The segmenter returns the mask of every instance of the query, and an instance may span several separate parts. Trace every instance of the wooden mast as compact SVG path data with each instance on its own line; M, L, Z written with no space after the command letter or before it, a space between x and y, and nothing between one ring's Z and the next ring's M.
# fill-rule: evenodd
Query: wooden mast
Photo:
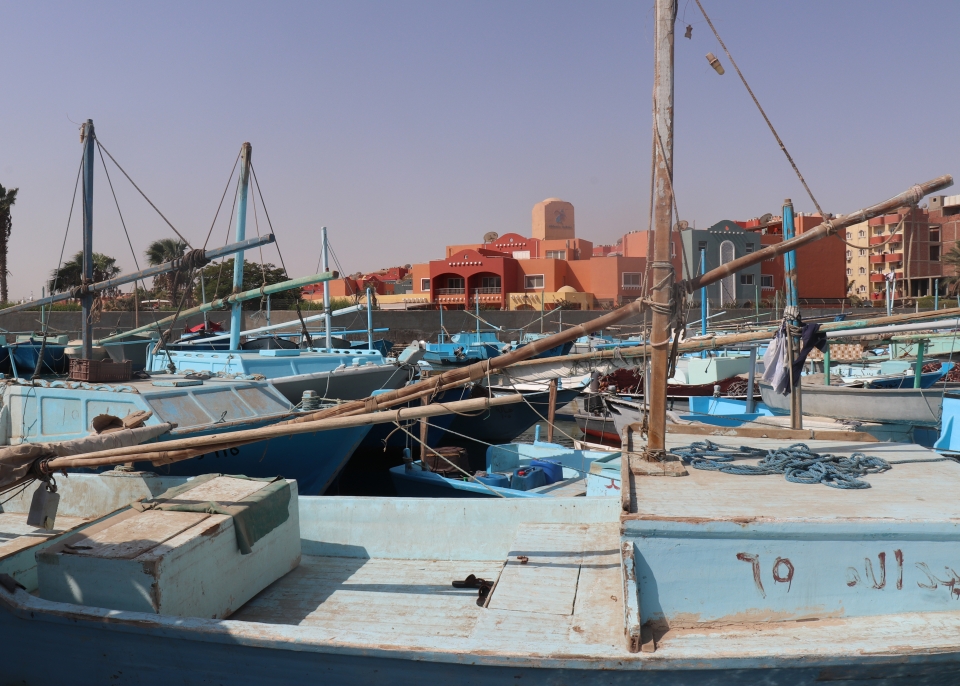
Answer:
M650 409L647 450L648 459L661 458L665 447L667 374L671 319L669 312L675 278L670 252L671 240L673 185L673 116L674 94L674 27L676 15L676 0L656 0L655 40L654 127L655 168L654 189L654 248L648 284L651 298L654 304L650 339L652 347L652 380L645 392Z

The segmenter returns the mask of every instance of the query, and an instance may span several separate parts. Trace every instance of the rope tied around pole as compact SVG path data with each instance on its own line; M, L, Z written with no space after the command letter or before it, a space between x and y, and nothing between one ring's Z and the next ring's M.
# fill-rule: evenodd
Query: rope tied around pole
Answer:
M190 250L180 257L172 261L173 267L177 270L190 270L201 269L213 261L207 257L204 248Z
M662 269L668 272L661 280L649 289L653 291L663 291L666 287L670 289L669 300L665 303L656 302L651 298L642 298L641 302L655 313L666 316L669 320L667 334L662 341L654 342L652 330L649 338L651 347L658 349L670 346L669 360L667 374L668 378L675 374L680 334L685 328L684 313L682 306L685 296L684 284L675 280L675 268L671 261L651 261L650 266L651 270Z
M707 440L673 449L669 452L697 469L741 475L765 475L782 474L788 482L804 484L821 484L838 489L866 489L872 486L861 478L868 474L878 474L891 469L891 464L883 458L870 456L857 452L849 456L815 453L806 444L798 443L774 450L762 449L743 446L736 448L718 445ZM760 458L756 465L734 464L734 460Z

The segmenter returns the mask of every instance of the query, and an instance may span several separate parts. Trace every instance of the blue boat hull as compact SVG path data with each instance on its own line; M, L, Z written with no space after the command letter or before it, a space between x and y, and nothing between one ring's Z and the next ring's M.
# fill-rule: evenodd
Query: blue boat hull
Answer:
M172 476L195 476L213 472L245 475L252 477L273 477L278 475L297 480L299 492L303 495L321 495L345 465L371 427L366 426L292 435L270 439L224 451L212 452L197 458L153 468L149 463L136 463L136 468ZM217 427L201 432L192 432L190 436L200 436L218 433ZM268 426L271 422L258 422L242 426L247 429ZM172 433L167 440L175 440L181 436Z
M456 415L450 427L451 431L491 444L509 443L544 417L548 416L549 400L549 392L543 392L525 394L527 402L518 403L491 408L488 412L473 416ZM563 406L571 401L579 394L581 389L562 389L557 392L557 407Z
M235 686L343 684L418 686L425 684L461 684L467 686L510 683L546 685L581 684L612 686L720 686L795 686L831 683L879 686L936 686L960 683L960 655L956 650L927 655L862 656L841 661L810 656L801 659L729 657L716 666L659 659L615 661L554 658L532 658L444 653L412 653L381 648L357 649L332 643L318 646L266 637L237 636L230 630L245 622L187 619L103 610L100 617L79 616L75 606L32 599L23 604L11 602L9 594L0 588L0 635L4 636L3 684L69 684L76 686L135 683L139 686L166 686L174 683L189 686L228 684Z
M31 378L35 369L39 358L41 344L37 343L19 343L8 346L9 354L15 369L15 375L22 378ZM52 374L57 375L66 374L69 370L69 360L65 353L65 346L47 343L44 347L43 362L40 370L41 374Z
M403 448L420 445L402 431L398 430L394 423L385 423L372 426L360 445L363 448L383 448L385 440L387 447ZM431 447L437 447L456 417L454 413L450 413L429 418L428 423L427 445ZM444 391L431 402L436 403L442 403L462 400L468 397L469 391L464 388ZM419 439L420 434L419 423L415 421L409 423L404 427ZM417 400L395 407L397 408L419 406L421 401Z

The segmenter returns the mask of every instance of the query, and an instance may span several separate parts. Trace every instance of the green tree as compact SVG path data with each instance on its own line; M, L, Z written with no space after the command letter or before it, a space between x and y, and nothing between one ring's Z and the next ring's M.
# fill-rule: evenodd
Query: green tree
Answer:
M207 302L230 295L233 290L233 272L234 258L229 258L221 264L209 264L202 271ZM289 280L285 270L270 263L266 263L262 266L256 263L244 262L243 281L240 291L255 290L263 285L270 285ZM301 297L301 290L298 288L271 295L271 308L278 309L293 307ZM193 291L193 296L198 303L202 300L201 287L198 279ZM244 303L244 309L260 309L260 303L257 298Z
M155 266L170 262L183 256L187 249L187 244L180 240L166 238L153 241L147 248L145 254L149 265ZM178 304L180 293L185 284L186 274L182 272L174 271L154 276L154 289L158 296L165 293L174 305Z
M78 251L73 257L62 264L59 270L52 270L48 284L48 288L51 293L58 292L65 292L82 285L83 279L83 251ZM112 278L120 274L121 270L116 264L116 258L99 253L93 253L93 282L101 281ZM116 295L116 293L104 291L103 295Z
M0 184L0 302L8 303L8 283L7 278L9 274L8 263L8 244L12 229L12 222L11 207L15 204L18 189L6 189Z
M953 267L954 275L945 277L947 294L956 295L960 286L960 242L957 242L945 253L941 257L941 262L946 265Z

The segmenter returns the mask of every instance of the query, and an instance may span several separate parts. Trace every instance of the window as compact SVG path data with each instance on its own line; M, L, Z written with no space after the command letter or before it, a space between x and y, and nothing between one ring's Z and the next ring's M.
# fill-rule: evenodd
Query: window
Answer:
M862 285L861 284L858 288L858 292L862 293L866 292L866 287Z
M754 274L740 274L740 285L754 285Z
M464 279L461 277L447 277L447 288L452 289L464 289Z
M761 275L761 288L774 288L773 279L773 275Z
M544 275L529 275L525 277L525 289L529 290L538 289L544 289Z
M930 261L940 261L940 245L929 246Z
M622 274L622 284L624 288L641 288L642 273L625 273Z
M852 256L852 252L851 250L847 250L846 252L846 256L847 260L850 260Z
M421 291L426 292L430 292L430 278L421 278Z
M481 278L481 289L494 289L499 291L501 287L501 276L486 276Z
M849 241L853 237L852 232L847 231L846 237Z
M930 229L929 234L929 242L940 242L940 229Z
M747 243L745 249L745 254L750 254L754 252L755 247L753 243Z
M552 251L548 249L545 253L545 257L548 259L553 259L566 260L566 254L565 250L556 250Z
M702 240L698 242L698 252L700 251L704 251L707 249L707 245L708 241Z
M846 271L846 273L848 276L852 275L852 270L851 268L847 268Z
M671 240L670 249L671 258L676 257L676 243L672 241Z
M865 231L864 230L860 230L858 233L858 237L860 238L864 238L866 235Z
M859 270L859 274L861 275L865 275L866 273L866 268L864 267L860 267Z
M861 257L865 256L866 252L866 250L864 249L860 249L859 252L859 256Z

